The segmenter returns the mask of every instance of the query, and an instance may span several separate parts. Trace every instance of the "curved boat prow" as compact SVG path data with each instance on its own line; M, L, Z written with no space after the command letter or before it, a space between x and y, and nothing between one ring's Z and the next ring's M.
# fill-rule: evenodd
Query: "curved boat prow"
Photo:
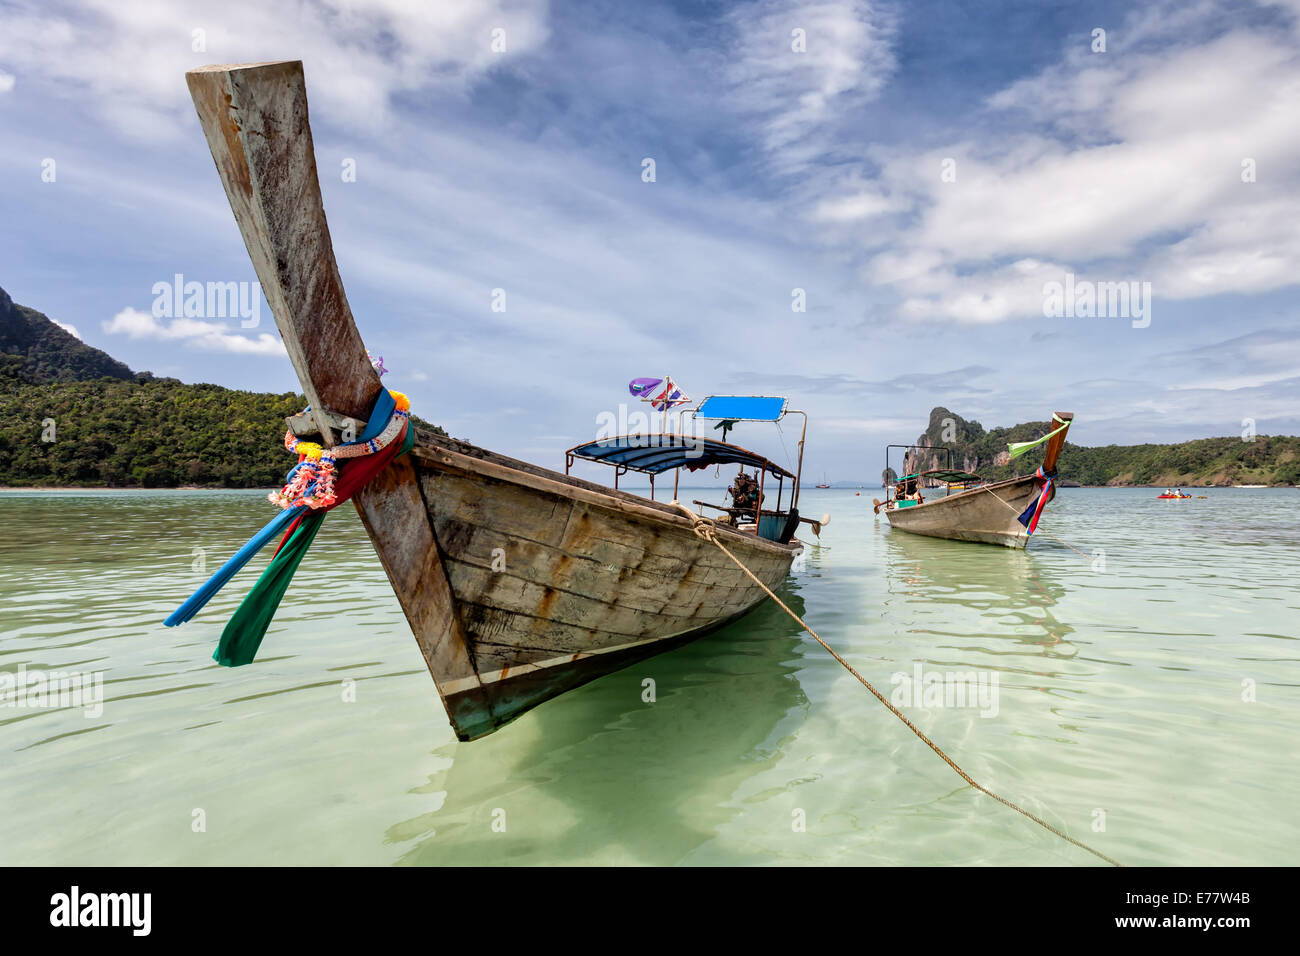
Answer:
M715 530L744 564L719 563L713 546L695 534L693 521L670 507L424 431L407 456L394 458L355 493L353 499L425 658L456 734L463 741L486 735L538 704L598 677L717 629L753 609L786 576L801 546L718 525ZM324 444L332 446L343 419L366 420L383 390L352 319L337 268L322 205L301 62L209 66L187 73L187 82L237 222Z
M1043 470L1048 473L1054 472L1058 458L1064 446L1067 434L1074 417L1074 412L1054 412L1053 420L1061 423L1060 430L1053 434L1047 443L1044 456Z
M186 80L221 179L257 275L311 409L365 420L382 388L355 325L339 275L320 192L301 60L254 64L207 66L187 72ZM333 445L330 427L321 415L316 418L323 438Z
M187 83L216 166L249 254L324 444L334 445L336 425L342 417L366 421L382 388L354 323L336 263L320 191L301 60L264 63L209 66L186 72ZM452 680L477 685L477 678L412 463L404 457L393 461L353 498L446 705L445 685Z
M884 501L873 500L873 510L877 515L883 509L891 527L916 534L958 540L995 544L1018 549L1026 546L1046 505L1054 498L1056 466L1074 416L1073 412L1056 412L1053 416L1054 429L1041 438L1008 446L1012 458L1045 443L1044 464L1033 474L977 485L926 500L918 493L900 501L890 492ZM937 476L940 481L951 481L963 473L939 470L908 476L916 486L927 476ZM976 475L964 475L968 478L983 482Z

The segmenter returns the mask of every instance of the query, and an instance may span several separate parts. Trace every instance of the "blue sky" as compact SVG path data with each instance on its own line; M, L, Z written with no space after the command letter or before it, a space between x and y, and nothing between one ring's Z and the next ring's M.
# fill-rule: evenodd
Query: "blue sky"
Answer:
M782 393L811 415L806 467L842 481L877 473L883 443L915 438L938 403L991 426L1076 411L1075 442L1109 444L1238 434L1249 417L1260 433L1300 433L1300 108L1300 2L1079 3L542 3L523 0L158 3L0 0L0 286L138 370L262 391L297 387L267 311L254 330L233 321L176 322L149 316L156 281L255 279L189 102L183 71L203 63L304 59L323 190L342 276L362 334L421 415L474 442L555 468L564 448L594 436L597 416L628 400L627 380L671 373L693 397L725 392ZM1129 317L1044 317L1044 288L1069 272L1081 282L1150 282L1150 325L1135 327ZM795 438L746 425L732 436L786 461ZM805 290L807 312L792 312L792 290ZM506 290L506 312L490 309L495 288ZM644 158L655 160L655 182L642 181ZM44 160L55 160L55 181L42 181Z

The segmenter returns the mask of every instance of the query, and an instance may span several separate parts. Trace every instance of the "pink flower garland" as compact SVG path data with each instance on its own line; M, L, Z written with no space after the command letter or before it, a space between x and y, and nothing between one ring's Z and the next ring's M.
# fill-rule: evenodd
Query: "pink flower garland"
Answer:
M365 442L346 443L327 450L317 443L298 440L290 430L286 432L284 443L286 449L299 455L299 463L290 474L288 482L281 490L268 494L268 500L286 510L304 505L313 509L329 507L336 503L335 483L338 468L337 459L373 455L391 443L401 432L409 417L410 401L400 392L391 392L396 408L386 428L375 438Z

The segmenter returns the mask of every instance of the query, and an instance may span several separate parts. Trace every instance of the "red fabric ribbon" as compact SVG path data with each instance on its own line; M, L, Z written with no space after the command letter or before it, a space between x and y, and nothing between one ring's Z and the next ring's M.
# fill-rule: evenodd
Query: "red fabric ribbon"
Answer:
M341 466L335 484L335 503L314 511L326 512L347 501L395 458L404 448L407 433L411 426L409 420L398 435L376 454L346 460L345 466ZM304 515L311 512L303 511L289 527L276 550L277 555L298 527Z

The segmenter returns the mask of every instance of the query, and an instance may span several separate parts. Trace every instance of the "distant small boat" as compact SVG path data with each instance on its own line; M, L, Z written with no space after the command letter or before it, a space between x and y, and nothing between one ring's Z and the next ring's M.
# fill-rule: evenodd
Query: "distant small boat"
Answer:
M1157 496L1158 499L1189 499L1193 497L1192 495L1184 494L1162 494Z
M831 487L824 474L823 482L815 485L815 488L822 489L828 489Z
M1044 464L1035 474L990 483L974 473L949 469L930 470L904 476L888 489L886 501L874 501L876 514L883 510L892 528L915 534L958 540L993 544L1019 549L1025 548L1047 503L1055 497L1055 467L1074 413L1058 412L1053 417L1058 426L1044 438L1011 446L1013 456L1046 441ZM948 495L927 500L921 486L935 482L947 485ZM889 467L889 448L913 449L932 446L903 446L893 445L886 448L886 471ZM944 449L951 463L952 449Z

